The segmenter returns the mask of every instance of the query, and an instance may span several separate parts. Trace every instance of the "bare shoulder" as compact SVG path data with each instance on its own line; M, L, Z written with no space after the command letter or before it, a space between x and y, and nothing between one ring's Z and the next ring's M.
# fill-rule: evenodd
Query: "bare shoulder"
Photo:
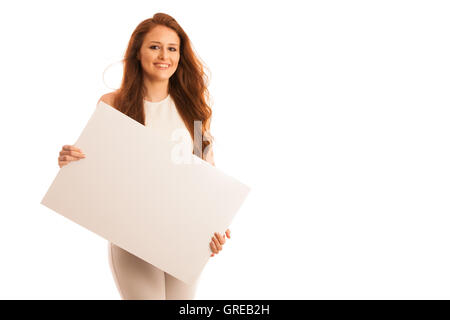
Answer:
M117 92L118 91L114 91L105 94L101 96L98 102L102 101L109 105L114 107L115 108L113 105L115 96L116 96Z

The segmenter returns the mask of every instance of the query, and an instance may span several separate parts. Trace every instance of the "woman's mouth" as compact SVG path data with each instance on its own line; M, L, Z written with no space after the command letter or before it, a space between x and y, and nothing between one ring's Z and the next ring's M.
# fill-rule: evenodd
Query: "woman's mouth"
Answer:
M168 67L171 65L167 64L163 64L158 63L154 64L156 66L156 68L161 70L168 69Z

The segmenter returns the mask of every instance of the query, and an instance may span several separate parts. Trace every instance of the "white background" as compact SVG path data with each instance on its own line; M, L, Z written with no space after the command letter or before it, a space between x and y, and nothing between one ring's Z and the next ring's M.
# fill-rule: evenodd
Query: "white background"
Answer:
M190 37L196 52L211 72L210 92L213 98L212 132L216 139L215 158L217 167L250 186L252 190L230 227L231 236L220 253L207 262L195 299L450 299L449 216L450 58L450 6L444 1L165 1L159 6L150 1L14 1L0 4L1 54L1 120L0 299L120 299L108 264L107 241L39 203L59 170L56 159L63 144L74 144L94 110L100 96L118 87L121 64L110 65L123 57L131 33L137 25L158 11L173 15Z

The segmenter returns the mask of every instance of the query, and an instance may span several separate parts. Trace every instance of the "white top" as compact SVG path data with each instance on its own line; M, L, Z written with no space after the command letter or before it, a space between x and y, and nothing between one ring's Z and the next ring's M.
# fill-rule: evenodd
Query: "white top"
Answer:
M158 131L164 139L168 139L173 144L185 148L191 155L193 151L193 145L191 136L184 123L170 94L165 98L158 102L151 102L144 99L145 126L158 130Z

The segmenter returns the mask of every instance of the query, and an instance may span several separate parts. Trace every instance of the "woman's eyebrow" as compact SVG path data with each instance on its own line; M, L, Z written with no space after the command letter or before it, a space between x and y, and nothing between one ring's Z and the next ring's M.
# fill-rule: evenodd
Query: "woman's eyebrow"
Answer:
M178 44L174 43L169 43L169 45L177 45L178 47ZM161 42L155 41L150 41L153 42L161 44Z

